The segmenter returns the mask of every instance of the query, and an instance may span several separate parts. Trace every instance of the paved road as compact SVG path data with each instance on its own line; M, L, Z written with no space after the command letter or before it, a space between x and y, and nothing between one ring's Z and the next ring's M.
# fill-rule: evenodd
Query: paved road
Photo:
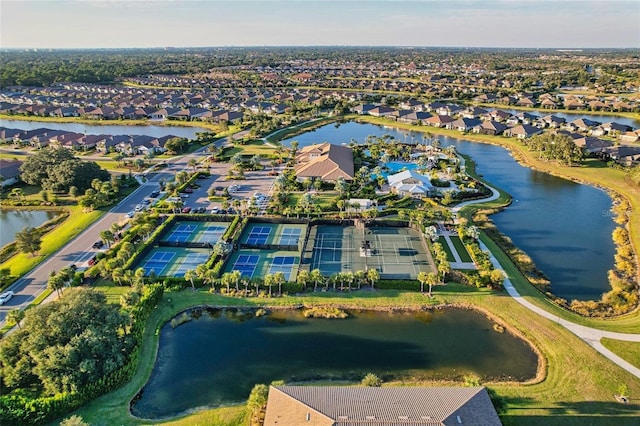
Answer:
M79 265L94 256L98 250L91 248L94 242L100 239L100 232L111 227L112 223L121 221L126 218L126 214L134 210L135 206L156 189L158 189L160 180L168 181L173 178L176 172L190 169L188 163L191 158L200 159L206 157L206 146L191 154L167 160L168 166L160 172L154 173L147 173L147 180L136 190L75 238L8 288L16 293L14 297L4 305L0 307L0 327L4 324L6 313L11 310L18 308L24 309L29 304L46 289L47 282L51 271L58 271L72 264ZM215 142L216 146L221 146L228 142L226 138ZM235 138L242 135L236 133Z

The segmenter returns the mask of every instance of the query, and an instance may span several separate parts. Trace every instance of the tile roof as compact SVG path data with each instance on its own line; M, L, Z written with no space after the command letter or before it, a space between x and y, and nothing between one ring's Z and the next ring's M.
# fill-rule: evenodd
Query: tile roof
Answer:
M349 426L356 425L434 425L499 426L501 423L484 387L388 387L376 388L372 387L322 386L272 386L270 389L264 426L279 425L296 425L305 423L321 425Z

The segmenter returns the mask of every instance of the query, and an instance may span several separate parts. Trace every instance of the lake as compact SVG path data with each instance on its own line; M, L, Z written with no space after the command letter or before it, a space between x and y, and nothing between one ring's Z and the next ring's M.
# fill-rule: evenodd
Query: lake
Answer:
M208 129L195 127L166 126L152 125L131 126L127 125L90 125L79 123L67 123L45 122L17 120L0 119L0 127L5 127L14 129L31 130L42 128L46 128L54 130L62 130L79 133L90 134L117 135L146 135L154 137L161 137L171 135L192 139L196 138L196 133L201 132L208 132Z
M492 322L478 312L459 309L447 309L431 312L410 313L352 312L350 318L342 320L305 319L300 311L277 311L267 316L256 317L253 311L205 309L198 318L173 328L168 324L161 329L158 354L151 376L142 393L132 404L132 413L138 417L155 419L178 415L194 408L245 402L254 384L269 383L275 380L296 381L323 380L359 380L370 371L385 379L459 379L472 372L485 380L526 380L535 377L538 363L537 356L526 342L508 333L495 332Z
M14 241L16 233L28 226L31 227L37 227L41 225L45 222L55 217L57 213L53 211L35 210L0 210L0 247Z
M606 272L613 267L615 249L611 236L615 225L609 212L612 204L610 197L602 190L586 185L579 184L522 166L502 147L439 136L442 146L455 145L459 152L471 156L477 164L477 170L486 180L511 194L514 201L511 206L492 217L501 232L511 238L516 245L527 253L550 280L553 293L565 299L594 300L610 289ZM404 133L395 129L368 124L350 122L327 125L281 142L288 147L293 139L302 147L315 143L326 141L338 144L348 143L352 138L362 144L368 135L381 136L388 133L401 141L414 141L422 143L422 134L418 132Z

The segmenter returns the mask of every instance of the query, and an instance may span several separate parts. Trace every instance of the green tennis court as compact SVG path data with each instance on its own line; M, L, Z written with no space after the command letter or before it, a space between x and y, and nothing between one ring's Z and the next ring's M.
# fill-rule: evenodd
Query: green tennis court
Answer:
M298 252L270 250L250 249L240 249L231 256L226 265L225 272L231 272L237 269L244 276L251 278L263 278L267 274L274 274L281 271L285 276L286 281L294 281L297 275L300 258Z
M174 247L159 247L151 250L149 254L135 267L142 267L145 271L146 277L153 273L157 276L170 276L183 277L186 271L191 269L195 270L197 266L206 262L210 255L210 251L206 249Z
M248 248L276 248L293 247L300 248L305 237L306 228L306 224L285 224L258 222L260 223L251 223L246 226L240 239L241 244Z
M426 248L418 232L410 228L394 227L371 227L360 229L351 226L321 225L317 227L315 241L307 243L313 245L310 269L319 269L323 275L328 276L338 272L354 272L360 270L377 269L382 279L416 279L420 271L432 271L433 267L430 263Z
M184 221L177 221L166 234L162 237L162 241L172 243L182 243L191 242L215 244L222 236L229 226L229 222L206 222Z

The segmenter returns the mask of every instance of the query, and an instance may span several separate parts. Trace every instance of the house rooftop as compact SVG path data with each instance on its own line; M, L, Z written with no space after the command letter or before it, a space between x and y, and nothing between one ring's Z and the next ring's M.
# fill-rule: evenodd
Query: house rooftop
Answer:
M344 426L361 425L434 425L499 426L501 423L485 388L480 387L386 387L308 386L270 386L264 426L309 424L318 425Z

